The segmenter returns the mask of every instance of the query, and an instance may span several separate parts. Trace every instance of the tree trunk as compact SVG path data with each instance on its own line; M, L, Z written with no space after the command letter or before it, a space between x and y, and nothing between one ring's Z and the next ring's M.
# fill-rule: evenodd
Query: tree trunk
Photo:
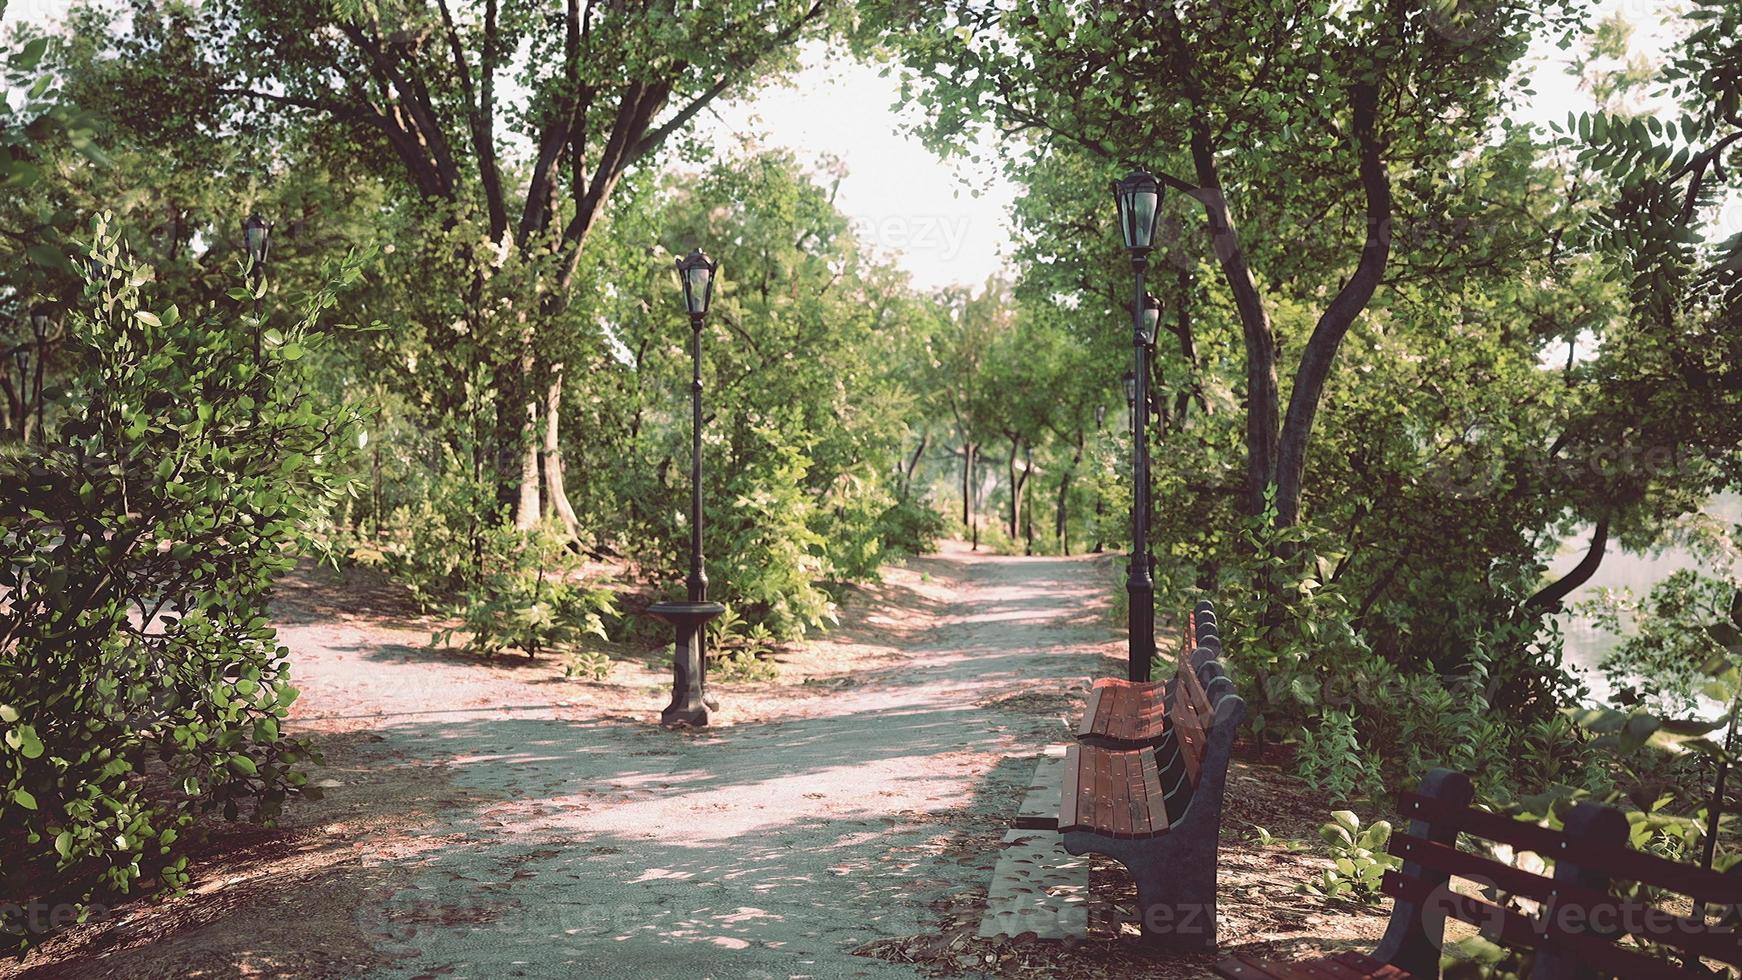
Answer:
M1032 445L1028 445L1024 452L1024 464L1018 496L1022 499L1023 529L1025 544L1025 555L1034 555L1033 542L1034 538L1032 509L1028 505L1027 494L1031 485L1031 477L1033 472Z
M979 543L979 527L977 519L977 510L980 482L978 476L979 455L977 446L973 446L970 454L967 467L969 485L968 492L968 500L969 528L972 550L977 551Z
M1232 295L1242 325L1246 358L1246 409L1247 479L1245 505L1249 515L1263 513L1265 493L1274 478L1277 453L1279 402L1274 333L1254 278L1239 241L1233 218L1222 194L1208 129L1193 135L1192 148L1202 189L1197 195L1208 219L1214 250Z
M1359 147L1359 173L1365 196L1367 225L1363 250L1355 271L1326 308L1301 355L1278 445L1276 469L1277 526L1288 527L1297 523L1307 448L1316 414L1336 352L1355 318L1365 309L1382 278L1388 260L1391 237L1391 189L1381 141L1375 131L1378 96L1377 87L1367 82L1351 86L1354 131Z
M1074 452L1069 464L1063 472L1059 481L1055 514L1055 535L1065 556L1070 556L1068 517L1068 502L1075 471L1080 464L1084 451L1085 434L1083 428L1078 428Z
M1610 526L1610 517L1606 514L1596 523L1586 556L1560 580L1544 588L1529 598L1524 605L1526 609L1547 612L1558 612L1564 599L1595 574L1604 559Z
M1007 473L1010 499L1009 510L1009 535L1013 545L1020 537L1020 528L1022 485L1019 479L1016 464L1021 445L1020 439L1015 436L1010 436L1010 450L1007 457Z
M564 365L555 363L551 368L545 403L545 427L543 451L543 467L548 511L559 520L570 538L579 537L579 523L566 492L559 434L559 425Z
M970 442L964 441L962 450L963 458L962 495L962 520L965 531L973 533L973 481L976 453L976 447ZM977 544L977 533L972 535Z
M900 497L905 502L910 496L913 478L923 454L929 445L929 432L922 434L919 442L901 474Z
M521 359L523 393L525 397L525 414L520 430L521 469L514 521L516 529L527 530L535 528L542 516L539 473L540 459L538 433L539 403L532 395L531 378L533 363L532 355L528 351Z

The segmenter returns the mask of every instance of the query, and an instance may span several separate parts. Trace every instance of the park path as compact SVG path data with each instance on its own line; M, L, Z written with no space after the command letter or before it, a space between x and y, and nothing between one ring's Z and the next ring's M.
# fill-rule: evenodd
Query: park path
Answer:
M906 570L932 584L933 603L907 610L902 650L841 690L782 703L754 722L685 734L533 704L491 675L420 657L393 655L329 622L285 626L309 711L342 704L344 717L367 728L401 767L440 767L449 782L422 825L388 843L365 845L365 863L395 865L401 873L357 913L357 925L391 964L382 977L471 976L815 977L912 975L911 968L852 953L868 941L922 935L934 927L932 907L986 884L989 858L1032 767L1018 760L1064 735L1059 711L1109 646L1104 573L1092 559L1007 558L976 554L954 544ZM664 699L649 690L634 712L651 720Z

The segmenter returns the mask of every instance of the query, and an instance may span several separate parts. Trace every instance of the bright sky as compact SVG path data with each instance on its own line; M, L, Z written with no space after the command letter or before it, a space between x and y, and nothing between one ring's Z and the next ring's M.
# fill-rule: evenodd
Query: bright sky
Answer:
M1009 228L1008 205L1015 190L990 165L962 173L938 160L914 138L905 136L895 106L896 79L879 77L878 70L814 46L805 52L805 66L790 86L768 89L745 101L726 104L698 120L699 131L727 152L754 138L764 147L786 147L821 174L837 159L847 170L836 201L868 243L894 257L922 288L956 283L978 285L1001 267ZM1590 100L1563 71L1571 56L1546 42L1538 44L1530 57L1537 95L1520 117L1541 124L1565 119L1567 111L1590 108ZM1602 0L1597 7L1603 15L1619 10L1636 26L1635 49L1653 57L1669 45L1662 23L1676 6L1656 0ZM5 21L52 19L67 7L65 0L11 0Z
M899 85L894 75L880 78L877 67L861 64L815 45L805 50L804 67L789 86L764 90L751 99L721 106L715 115L701 119L699 132L727 151L742 145L788 148L815 171L828 172L834 159L846 168L835 203L852 219L862 240L895 258L921 288L957 283L979 285L1000 268L1009 228L1009 205L1015 190L992 165L959 173L936 158L917 138L904 135L894 106Z

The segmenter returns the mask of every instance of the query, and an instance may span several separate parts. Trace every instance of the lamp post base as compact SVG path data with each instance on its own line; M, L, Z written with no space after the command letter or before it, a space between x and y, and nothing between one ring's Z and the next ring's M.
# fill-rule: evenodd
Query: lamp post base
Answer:
M707 727L711 712L718 710L718 702L706 696L705 687L705 662L703 640L705 623L723 613L725 606L714 602L662 602L649 607L649 614L676 627L673 668L673 690L671 702L661 713L661 724L667 727Z
M1152 582L1138 580L1133 575L1127 585L1129 609L1128 614L1128 679L1135 682L1148 682L1151 678L1151 666L1156 653L1154 633L1154 590Z

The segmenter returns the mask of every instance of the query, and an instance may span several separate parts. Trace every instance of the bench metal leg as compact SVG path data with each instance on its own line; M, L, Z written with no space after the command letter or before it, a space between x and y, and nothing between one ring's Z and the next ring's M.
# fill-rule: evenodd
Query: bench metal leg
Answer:
M1063 844L1070 854L1103 853L1126 866L1137 885L1140 923L1145 944L1161 949L1206 950L1216 946L1216 844L1213 836L1183 828L1166 836L1144 840L1120 840L1082 831L1065 833Z
M1201 764L1200 780L1180 821L1163 836L1137 840L1122 840L1082 830L1064 833L1063 845L1070 854L1103 853L1125 865L1137 884L1144 942L1161 949L1206 950L1216 947L1218 846L1222 808L1235 731L1245 714L1245 703L1237 695L1220 698Z

